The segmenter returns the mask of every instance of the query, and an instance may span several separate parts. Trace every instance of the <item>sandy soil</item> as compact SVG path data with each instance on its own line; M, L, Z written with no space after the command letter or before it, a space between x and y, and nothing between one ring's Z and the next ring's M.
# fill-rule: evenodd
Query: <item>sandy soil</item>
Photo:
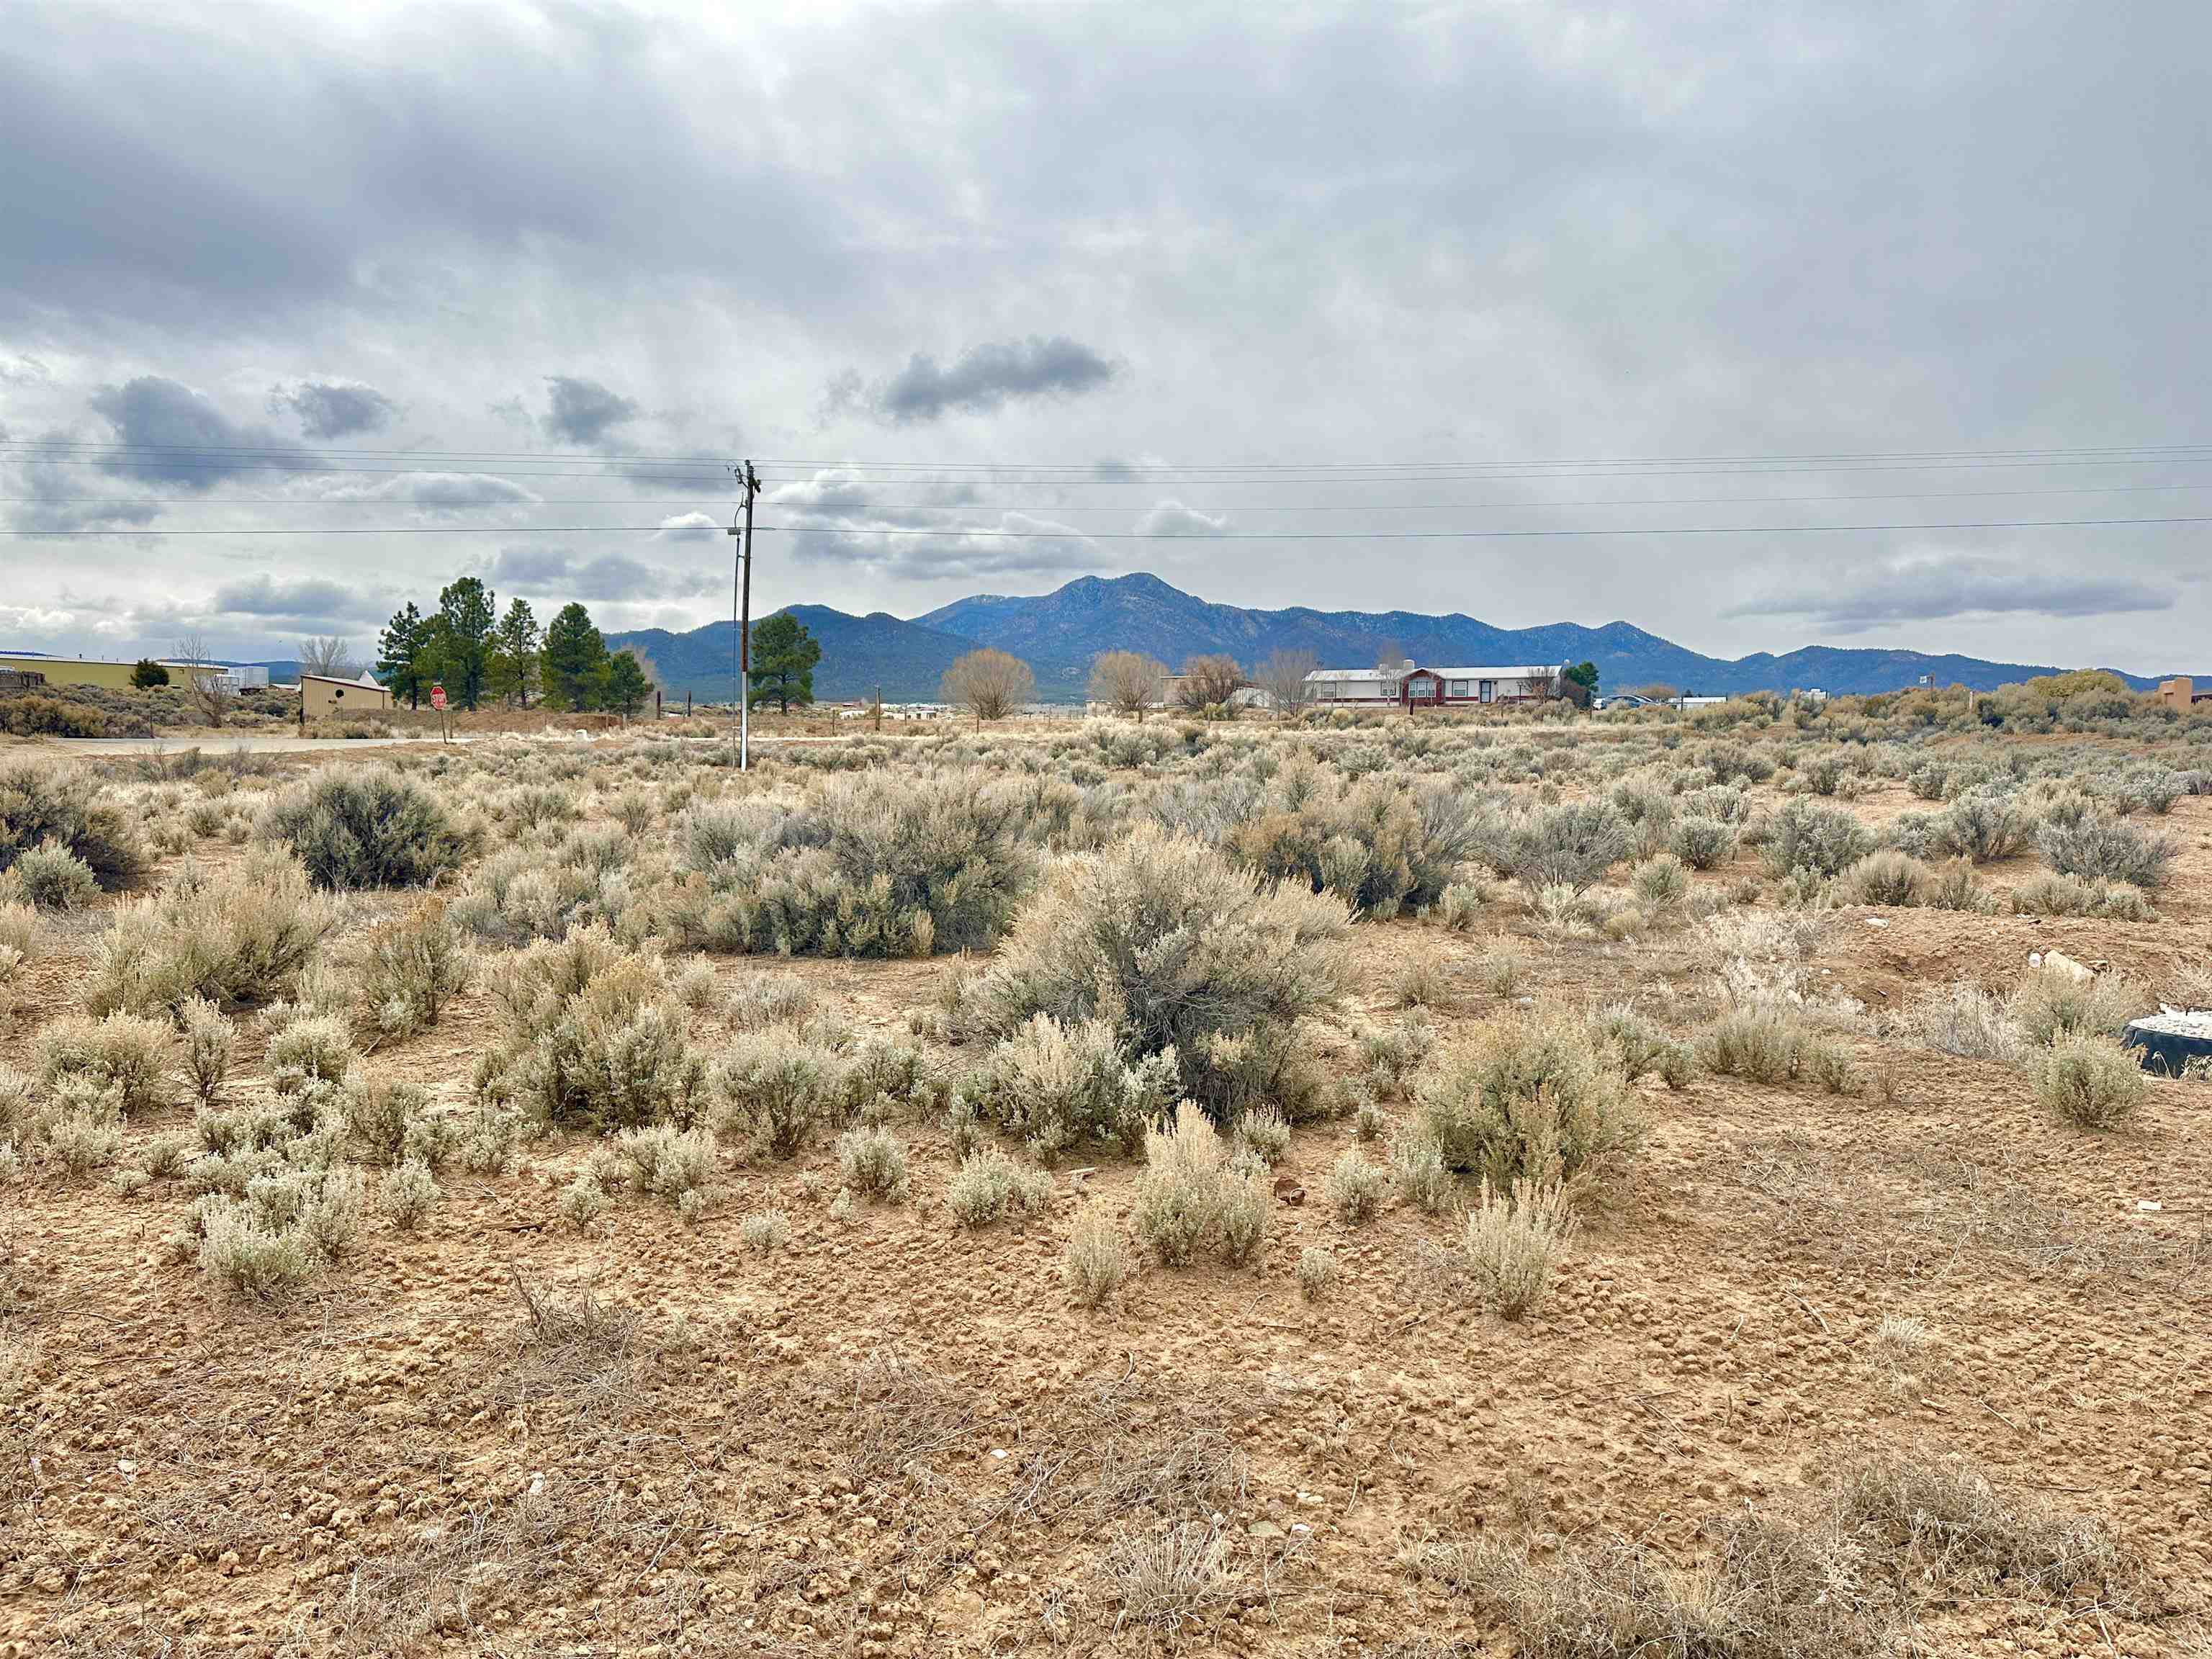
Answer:
M1072 1215L1086 1196L1127 1216L1134 1169L1061 1171L1053 1210L1022 1226L962 1233L941 1202L952 1158L936 1125L910 1127L914 1200L834 1221L835 1154L723 1171L720 1201L696 1228L631 1198L580 1237L553 1225L553 1197L588 1154L580 1139L536 1144L508 1176L457 1176L420 1233L372 1220L360 1252L293 1304L241 1303L161 1249L189 1200L167 1182L126 1200L96 1183L6 1188L0 1457L7 1484L0 1611L6 1651L533 1654L1139 1652L1164 1638L1115 1623L1110 1570L1118 1542L1157 1534L1160 1492L1226 1536L1237 1592L1182 1638L1188 1651L1297 1655L1510 1651L1474 1607L1399 1565L1419 1544L1536 1532L1575 1541L1617 1530L1691 1559L1708 1523L1799 1492L1826 1463L1874 1444L1969 1453L2018 1487L2112 1522L2156 1586L2133 1613L1997 1594L1930 1601L1918 1638L1936 1654L2211 1653L2212 1085L2160 1079L2129 1133L2094 1136L2053 1121L2017 1071L1859 1038L1881 1087L1856 1100L1713 1079L1638 1085L1653 1133L1632 1188L1583 1229L1550 1304L1518 1324L1454 1303L1428 1265L1454 1225L1404 1206L1347 1228L1321 1197L1350 1123L1302 1127L1281 1169L1307 1195L1280 1205L1256 1269L1146 1270L1103 1312L1069 1306L1057 1270ZM2170 820L2185 848L2158 925L1846 909L1820 965L1875 1012L1960 976L2000 987L2052 945L2157 988L2212 945L2212 799L2185 799ZM1626 998L1682 1032L1711 1011L1711 970L1677 935L1628 945L1541 938L1521 918L1530 955L1519 997ZM1446 1037L1501 1008L1476 971L1493 940L1409 921L1358 929L1363 991L1332 1037L1390 1011L1392 980L1410 955L1443 965ZM725 978L761 969L813 980L851 1024L902 1031L953 964L720 961ZM481 988L431 1032L368 1060L459 1101L490 1024ZM0 1036L0 1061L27 1066L38 1010L65 1005L87 967L97 923L80 924L27 969L30 1000ZM556 1353L532 1340L518 1282L635 1315L634 1331ZM1336 1250L1343 1278L1318 1306L1301 1299L1292 1268L1309 1243ZM765 1261L739 1249L741 1221L772 1206L791 1217L789 1249ZM1885 1315L1923 1320L1931 1341L1900 1366L1874 1340ZM1913 805L1894 787L1858 806L1872 820ZM130 1127L133 1140L190 1122L181 1109Z

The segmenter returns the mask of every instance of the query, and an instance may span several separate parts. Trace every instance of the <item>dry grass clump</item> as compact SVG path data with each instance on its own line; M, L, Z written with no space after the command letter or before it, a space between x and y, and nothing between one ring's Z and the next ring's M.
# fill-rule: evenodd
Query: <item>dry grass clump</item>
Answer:
M1231 1571L1229 1540L1219 1522L1190 1520L1175 1523L1157 1535L1141 1536L1117 1528L1109 1546L1106 1572L1119 1605L1115 1628L1133 1625L1171 1634L1233 1604L1242 1589Z
M973 1229L987 1226L1012 1215L1027 1216L1048 1207L1054 1185L1048 1171L1024 1167L998 1148L988 1147L965 1157L948 1184L945 1202L959 1224Z
M1971 982L1960 981L1947 988L1929 993L1908 1006L1902 1022L1905 1031L1918 1042L1945 1054L2017 1066L2024 1060L2029 1047L2025 1035L2002 1000Z
M1467 1274L1479 1297L1507 1320L1519 1319L1537 1308L1547 1296L1557 1263L1577 1231L1577 1220L1559 1185L1516 1179L1509 1194L1499 1194L1486 1184L1466 1220L1457 1266Z
M1270 1200L1262 1170L1237 1167L1205 1112L1191 1101L1179 1104L1172 1123L1148 1129L1145 1142L1146 1166L1138 1182L1135 1223L1138 1236L1160 1262L1168 1267L1182 1267L1211 1252L1234 1264L1251 1260L1265 1240Z
M1889 1653L1922 1595L2008 1586L2084 1607L2128 1603L2130 1572L2111 1529L2093 1517L2057 1512L2003 1493L1966 1460L1881 1455L1848 1466L1797 1503L1737 1516L1711 1529L1714 1546L1705 1561L1684 1570L1650 1544L1617 1536L1540 1561L1522 1545L1429 1546L1407 1559L1409 1571L1493 1608L1514 1631L1518 1651L1541 1659L1843 1659Z
M865 1127L848 1131L838 1138L837 1150L841 1175L846 1189L863 1198L893 1203L904 1202L909 1187L905 1144L888 1130L878 1127Z
M129 886L143 876L147 860L123 812L88 773L34 758L0 762L0 876L10 872L27 855L51 848L83 865L100 888L112 890Z
M166 1022L118 1012L98 1018L68 1014L42 1027L39 1039L41 1078L50 1090L66 1080L78 1081L96 1092L112 1095L117 1109L127 1115L166 1105L173 1096L172 1071L177 1056L174 1033Z
M1174 1104L1178 1086L1177 1055L1173 1048L1140 1056L1133 1063L1125 1059L1113 1024L1096 1017L1065 1025L1050 1014L1037 1012L998 1044L958 1088L957 1096L981 1120L1024 1139L1034 1155L1044 1159L1099 1145L1131 1154L1140 1145L1147 1124Z
M1102 1206L1087 1205L1077 1216L1061 1259L1061 1277L1071 1299L1082 1307L1095 1308L1103 1305L1120 1287L1128 1273L1128 1255L1117 1227Z
M268 804L259 829L263 836L282 842L298 856L314 885L329 890L423 885L460 863L470 849L431 791L392 768L332 766L279 793Z
M1296 1115L1315 1105L1322 1084L1298 1023L1309 1012L1335 1001L1347 984L1347 911L1341 902L1290 887L1267 885L1194 840L1142 825L1100 853L1063 860L963 1005L962 1017L983 1030L1006 1036L1042 1012L1067 1026L1094 1019L1106 1021L1123 1053L1133 1058L1174 1053L1184 1091L1228 1121L1248 1105L1267 1100Z
M1592 1044L1583 1024L1548 1012L1533 1012L1490 1022L1479 1028L1474 1042L1418 1084L1415 1092L1419 1127L1449 1170L1472 1173L1503 1189L1519 1178L1601 1180L1618 1173L1632 1157L1644 1129L1629 1101L1625 1077L1612 1054Z
M1786 1006L1771 1000L1749 1001L1723 1014L1698 1036L1696 1052L1698 1062L1713 1073L1768 1085L1809 1081L1830 1094L1857 1094L1863 1083L1850 1051L1841 1043L1818 1032Z
M2148 1089L2136 1056L2107 1036L2071 1032L2059 1035L2038 1064L2034 1079L2038 1100L2063 1120L2083 1128L2103 1130L2118 1127L2141 1108Z
M143 1014L170 1013L197 996L227 1009L269 1002L288 995L339 919L332 902L313 891L300 864L274 849L255 848L236 867L216 874L188 866L159 894L118 908L102 942L84 1000L95 1013L120 1010Z

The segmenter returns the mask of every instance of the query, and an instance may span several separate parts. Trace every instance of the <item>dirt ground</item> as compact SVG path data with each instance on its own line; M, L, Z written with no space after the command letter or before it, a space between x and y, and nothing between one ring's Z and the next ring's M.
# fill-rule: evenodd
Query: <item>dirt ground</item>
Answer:
M162 1249L190 1198L167 1184L125 1198L99 1182L11 1182L0 1194L5 1344L0 1344L0 1652L986 1655L1146 1651L1173 1638L1115 1621L1113 1571L1171 1486L1228 1551L1235 1589L1179 1638L1187 1650L1267 1655L1510 1653L1510 1638L1477 1607L1405 1564L1423 1545L1534 1535L1561 1547L1618 1532L1689 1561L1712 1525L1802 1492L1826 1466L1874 1444L1972 1456L2013 1486L2116 1527L2150 1586L2130 1607L2081 1607L1998 1590L1923 1601L1914 1638L1932 1654L2183 1655L2212 1650L2212 1085L2159 1079L2130 1131L2098 1136L2054 1121L2019 1071L1860 1035L1852 1045L1881 1086L1853 1099L1711 1076L1636 1084L1651 1135L1629 1187L1584 1224L1546 1306L1513 1322L1442 1293L1434 1261L1457 1224L1400 1204L1360 1227L1338 1221L1322 1193L1352 1122L1302 1125L1282 1162L1271 1238L1256 1267L1146 1268L1103 1310L1071 1306L1058 1267L1074 1210L1100 1200L1127 1220L1136 1166L1061 1169L1046 1214L976 1233L957 1228L941 1199L955 1159L937 1125L908 1128L914 1198L835 1219L836 1153L721 1170L718 1201L696 1225L630 1198L580 1234L555 1224L554 1198L590 1152L580 1136L526 1144L512 1174L455 1176L419 1232L371 1219L359 1250L291 1301L244 1301ZM2186 798L2167 823L2182 848L2156 924L1844 908L1817 966L1875 1015L1960 976L2001 987L2051 946L2157 988L2212 947L2212 798ZM1324 1037L1345 1069L1353 1024L1388 1018L1409 957L1440 966L1445 1040L1519 1000L1625 1000L1685 1034L1711 1012L1711 968L1681 939L1559 938L1510 918L1466 934L1411 919L1357 927L1360 990ZM806 979L854 1027L901 1032L959 963L716 958L725 981L763 970ZM481 983L428 1034L374 1050L364 1065L461 1102L493 1020ZM0 1062L31 1071L41 1012L71 1003L97 946L99 912L56 927L0 1040ZM601 1323L572 1341L532 1340L527 1292L597 1305ZM1307 1244L1334 1249L1342 1276L1318 1304L1302 1298L1294 1269ZM787 1248L766 1259L740 1248L743 1219L773 1206L791 1218ZM1481 970L1502 931L1524 936L1523 979L1501 997ZM1922 1321L1929 1340L1902 1360L1875 1336L1886 1316ZM1894 783L1856 804L1874 821L1917 804ZM130 1124L132 1141L191 1125L180 1106Z

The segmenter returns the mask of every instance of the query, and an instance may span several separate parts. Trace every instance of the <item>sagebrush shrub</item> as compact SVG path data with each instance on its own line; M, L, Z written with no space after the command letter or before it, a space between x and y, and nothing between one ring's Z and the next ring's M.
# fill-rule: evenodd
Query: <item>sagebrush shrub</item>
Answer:
M266 1052L272 1085L281 1093L301 1094L320 1086L341 1085L352 1068L356 1056L346 1024L334 1017L309 1015L292 1021L273 1034Z
M1232 1263L1250 1260L1264 1240L1270 1198L1261 1173L1236 1167L1206 1115L1194 1102L1181 1103L1170 1126L1155 1126L1146 1137L1146 1167L1138 1182L1135 1222L1138 1236L1164 1266L1185 1266L1204 1254L1217 1253Z
M1661 853L1637 866L1632 878L1632 891L1647 906L1661 908L1676 905L1688 894L1690 884L1684 863L1670 854Z
M903 1202L908 1192L908 1179L905 1144L895 1135L881 1127L865 1127L848 1131L838 1138L837 1149L841 1175L846 1188L860 1196L894 1203Z
M1296 1277L1302 1297L1307 1301L1317 1303L1326 1298L1333 1291L1339 1277L1339 1263L1334 1254L1324 1247L1310 1246L1302 1250L1296 1268Z
M355 768L338 763L276 796L264 812L259 832L286 845L298 856L315 885L330 890L422 885L461 863L468 849L434 796L424 787L388 766Z
M947 1187L945 1203L960 1225L980 1229L1012 1214L1027 1215L1048 1206L1054 1185L1049 1172L1024 1167L997 1147L987 1147L963 1158Z
M1305 1015L1339 999L1347 981L1348 912L1343 903L1285 885L1269 885L1195 840L1141 825L1100 853L1063 860L963 1005L963 1018L986 1032L1006 1036L1042 1013L1068 1027L1103 1019L1131 1060L1173 1053L1184 1091L1225 1118L1263 1100L1295 1113L1312 1106L1322 1085L1299 1023Z
M2094 811L2056 812L2047 816L2037 831L2037 846L2045 862L2055 872L2088 879L2125 882L2137 888L2154 890L2163 884L2176 849L2170 837L2144 830L2108 812Z
M680 1129L664 1123L624 1131L617 1138L614 1149L625 1167L626 1184L639 1193L678 1206L706 1187L714 1174L718 1147L714 1132L703 1127Z
M2140 890L2129 884L2086 880L2073 875L2047 872L2024 880L2011 890L2011 908L2015 914L2046 916L2087 916L2138 921L2155 921L2158 914Z
M289 995L339 918L333 902L313 890L300 864L274 849L255 848L233 870L210 874L190 866L158 895L125 905L114 913L112 925L103 938L85 1001L95 1012L172 1012L196 996L228 1009L270 1002Z
M2086 1035L2119 1036L2130 1020L2149 1011L2154 1004L2148 994L2115 973L2083 977L2047 963L2022 975L2008 1001L2008 1011L2031 1042L2047 1045L2064 1036Z
M1774 815L1762 854L1772 872L1779 877L1806 869L1828 878L1838 876L1874 849L1873 836L1854 816L1844 809L1823 807L1802 798L1789 801Z
M1360 1225L1372 1218L1381 1209L1390 1183L1386 1167L1372 1163L1356 1150L1349 1148L1341 1153L1331 1170L1326 1182L1327 1196L1337 1218L1347 1225Z
M1844 902L1881 907L1910 907L1925 904L1932 885L1932 872L1918 859L1895 850L1876 850L1856 861L1843 875L1838 883L1838 894Z
M118 1110L129 1115L162 1106L173 1097L172 1070L176 1060L174 1036L167 1022L116 1012L97 1019L69 1014L44 1026L38 1040L42 1076L49 1088L67 1079L79 1079L95 1091L112 1093Z
M1769 1000L1754 999L1722 1014L1698 1036L1696 1052L1698 1061L1711 1073L1768 1085L1808 1080L1830 1093L1856 1094L1860 1082L1855 1063L1844 1046L1814 1031L1788 1006Z
M82 863L100 888L111 890L128 886L143 876L148 860L123 811L86 772L33 758L0 762L0 874L10 871L26 854L50 846Z
M2136 1056L2106 1036L2072 1033L2060 1036L2039 1061L2036 1074L2037 1096L2043 1104L2063 1119L2081 1127L2100 1130L2118 1127L2141 1108L2148 1089Z
M633 1127L664 1121L688 1127L706 1106L707 1065L690 1039L684 1010L665 990L658 958L625 954L603 929L585 928L558 943L542 942L526 950L493 988L507 1027L504 1043L479 1066L479 1094L511 1097L547 1123L587 1122L603 1127Z
M1515 1181L1509 1194L1500 1194L1486 1183L1466 1220L1461 1249L1462 1264L1483 1298L1505 1319L1518 1319L1536 1309L1547 1293L1556 1265L1577 1231L1574 1215L1556 1183L1539 1183L1524 1178Z
M16 890L35 908L65 911L75 910L91 902L100 890L92 868L82 859L58 844L48 842L21 854L9 872Z
M177 1023L181 1034L182 1070L201 1106L213 1106L222 1095L235 1049L236 1029L212 1002L197 995L185 1000L177 1010Z
M2028 1049L2025 1035L2000 1000L1970 982L1960 981L1945 989L1933 991L1908 1007L1904 1018L1905 1030L1919 1042L1945 1054L2018 1065Z
M1118 1289L1128 1273L1127 1254L1118 1230L1103 1206L1089 1205L1078 1213L1061 1260L1062 1281L1072 1300L1082 1306L1094 1308L1103 1305Z
M790 1158L818 1136L846 1123L848 1104L842 1059L829 1049L775 1033L750 1033L739 1036L725 1048L713 1067L714 1122L719 1132L746 1143L757 1154L779 1158Z
M1508 867L1501 872L1519 880L1532 895L1551 886L1565 886L1577 894L1587 889L1629 854L1631 839L1629 825L1614 805L1602 800L1585 800L1542 807L1513 824L1506 848Z
M1151 1121L1173 1105L1178 1085L1178 1060L1172 1048L1127 1061L1113 1026L1096 1018L1067 1027L1048 1013L1037 1013L996 1045L958 1091L981 1119L1024 1139L1035 1156L1049 1160L1063 1152L1102 1145L1127 1154L1135 1152Z
M1592 1044L1581 1022L1534 1012L1487 1023L1478 1030L1474 1042L1417 1084L1415 1097L1422 1131L1449 1169L1474 1174L1503 1188L1523 1176L1542 1180L1608 1176L1632 1157L1644 1132L1627 1095L1626 1081L1613 1055Z
M416 1228L441 1199L442 1193L428 1164L411 1159L395 1164L383 1177L378 1188L378 1205L398 1230L409 1231Z
M474 970L473 959L443 903L432 899L398 920L374 929L362 944L348 968L356 987L357 1026L365 1033L386 1039L402 1039L434 1026L446 1005L468 986Z

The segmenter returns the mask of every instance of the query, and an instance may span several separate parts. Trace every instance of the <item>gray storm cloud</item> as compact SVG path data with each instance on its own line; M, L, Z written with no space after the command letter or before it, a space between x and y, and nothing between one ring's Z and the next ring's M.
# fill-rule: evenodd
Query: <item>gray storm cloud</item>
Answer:
M1093 349L1063 336L975 345L948 366L940 366L933 357L918 353L875 394L874 405L889 421L901 423L933 422L951 412L988 413L1012 400L1075 396L1103 387L1116 377L1116 368Z
M330 440L377 429L390 424L398 413L395 402L374 387L357 381L302 380L272 388L267 399L271 412L291 411L308 437Z

